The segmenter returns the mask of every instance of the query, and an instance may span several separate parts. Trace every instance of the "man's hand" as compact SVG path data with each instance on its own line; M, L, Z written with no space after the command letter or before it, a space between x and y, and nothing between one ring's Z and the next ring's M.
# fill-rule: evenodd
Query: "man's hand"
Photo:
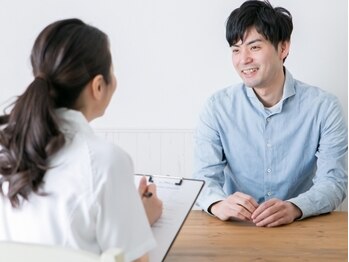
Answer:
M246 194L240 192L236 192L224 200L212 205L211 209L211 213L217 217L222 220L227 220L233 218L235 218L246 221L250 221L252 213L255 211L259 204L250 196Z
M301 210L295 205L290 202L277 199L271 199L261 204L253 213L252 216L252 220L257 226L264 227L273 227L291 223L296 219L302 216Z

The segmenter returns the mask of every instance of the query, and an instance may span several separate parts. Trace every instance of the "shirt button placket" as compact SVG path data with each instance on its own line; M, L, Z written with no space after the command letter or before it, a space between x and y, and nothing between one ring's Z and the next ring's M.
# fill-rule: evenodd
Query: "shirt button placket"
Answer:
M266 149L265 147L266 152L265 166L267 167L266 172L267 178L266 176L265 183L265 193L266 199L270 198L271 194L272 196L271 185L272 181L271 177L272 171L271 167L272 153L271 148L272 150L272 146L271 142L270 137L269 131L270 133L270 127L268 127L271 121L271 117L270 116L266 118L265 125L265 143Z

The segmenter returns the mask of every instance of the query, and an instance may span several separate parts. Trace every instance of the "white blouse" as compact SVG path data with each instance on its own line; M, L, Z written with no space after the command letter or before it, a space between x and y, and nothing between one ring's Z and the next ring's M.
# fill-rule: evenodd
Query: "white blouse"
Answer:
M156 245L140 198L134 183L132 162L129 156L120 148L96 136L81 112L60 108L57 112L62 121L61 129L65 136L66 142L63 148L50 159L50 168L45 175L42 190L48 196L42 196L32 193L29 197L29 201L24 201L20 209L13 209L8 200L0 197L0 240L4 240L64 246L99 253L111 247L118 247L123 249L126 261L133 260L143 255Z

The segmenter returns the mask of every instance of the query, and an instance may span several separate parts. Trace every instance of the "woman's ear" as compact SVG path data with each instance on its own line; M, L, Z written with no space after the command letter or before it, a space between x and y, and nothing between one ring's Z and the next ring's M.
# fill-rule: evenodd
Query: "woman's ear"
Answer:
M101 100L103 96L103 91L105 83L104 80L103 76L99 74L94 77L91 82L91 89L92 97L97 100Z

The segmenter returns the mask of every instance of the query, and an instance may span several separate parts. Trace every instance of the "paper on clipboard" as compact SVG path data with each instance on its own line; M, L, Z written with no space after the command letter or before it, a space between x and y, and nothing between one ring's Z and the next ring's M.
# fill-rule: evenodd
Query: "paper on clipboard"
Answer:
M203 180L190 179L170 176L159 176L136 174L135 177L135 182L138 188L139 181L142 176L147 176L150 183L155 183L157 187L157 195L163 202L163 211L162 215L158 221L152 225L152 231L157 243L157 247L149 252L149 262L159 262L164 260L169 250L187 217L197 198L204 184Z

